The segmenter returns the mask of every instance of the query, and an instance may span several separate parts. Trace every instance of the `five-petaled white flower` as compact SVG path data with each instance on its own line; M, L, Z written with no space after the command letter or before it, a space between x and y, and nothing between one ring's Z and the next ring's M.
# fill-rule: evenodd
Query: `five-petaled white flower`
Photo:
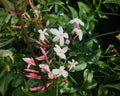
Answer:
M64 71L65 67L64 66L60 66L60 68L58 69L53 69L52 72L54 74L58 77L60 76L67 77L68 75L68 73L65 69Z
M47 31L46 33L47 29L46 28L43 30L39 29L38 31L40 34L40 39L41 41L45 40L45 35L48 35Z
M78 62L73 59L71 60L73 61L68 61L68 65L69 63L68 67L70 71L73 67L74 69L77 63L78 65Z
M60 30L58 30L54 28L50 29L51 33L55 35L54 39L53 37L53 42L59 41L61 46L65 45L64 44L64 38L68 38L68 34L67 33L63 33L63 29L60 25L59 29Z
M61 49L59 45L55 45L54 50L61 59L66 59L66 57L65 53L67 52L68 48L69 47L65 47Z
M77 18L75 18L71 20L70 23L74 23L79 24L83 26L84 26L84 22L81 20Z
M74 27L73 32L74 34L75 32L81 42L83 35L83 34L81 29L75 28Z

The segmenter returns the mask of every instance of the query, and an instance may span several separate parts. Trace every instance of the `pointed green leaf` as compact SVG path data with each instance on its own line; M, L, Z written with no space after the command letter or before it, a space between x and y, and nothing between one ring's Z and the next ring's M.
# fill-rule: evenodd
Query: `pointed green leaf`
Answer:
M0 91L2 95L3 96L5 96L6 93L9 85L12 79L13 79L12 74L6 72L6 74L4 74L4 76L0 78L0 83L1 81L0 86Z

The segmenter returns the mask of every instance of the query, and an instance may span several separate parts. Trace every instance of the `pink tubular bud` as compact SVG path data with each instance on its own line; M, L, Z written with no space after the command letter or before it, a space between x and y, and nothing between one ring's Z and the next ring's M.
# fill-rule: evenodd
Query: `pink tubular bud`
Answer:
M45 42L47 41L42 41L42 42L38 40L36 40L36 43L41 46L44 47L48 48L50 46Z
M32 0L28 0L28 3L32 9L33 11L34 9L34 7L31 1Z
M21 26L14 25L10 26L14 29L21 29Z
M23 58L24 62L28 64L30 64L34 66L36 66L35 62L34 62L33 58Z
M32 19L30 15L29 14L25 14L27 18L31 21L32 21Z
M47 54L43 48L41 46L40 48L42 53L45 57L45 59L48 65L49 64L50 64L49 60L48 59Z
M113 50L116 54L117 52L116 48L113 48Z
M27 72L35 73L39 73L40 72L32 69L23 69Z
M53 7L52 4L49 8L49 11L51 11Z
M36 40L36 43L41 46L45 46L44 45L41 41Z
M26 77L34 79L40 79L42 77L38 75L33 73L28 73L30 74L26 75Z
M35 59L39 61L45 60L45 56L40 56Z
M49 20L47 20L46 22L46 26L47 28L49 24Z
M30 87L30 91L37 91L41 89L43 92L45 90L45 86L39 86L31 88ZM53 82L49 82L47 83L46 84L47 89L52 83Z
M114 65L117 63L113 62L111 63Z
M30 91L37 91L43 88L43 86L36 86L38 87L30 88Z

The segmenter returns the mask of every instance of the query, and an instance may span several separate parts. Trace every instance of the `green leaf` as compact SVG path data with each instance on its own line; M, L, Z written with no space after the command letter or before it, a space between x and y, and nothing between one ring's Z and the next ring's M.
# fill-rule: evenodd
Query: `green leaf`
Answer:
M87 68L84 72L84 81L92 82L93 78L93 71L91 71L88 69Z
M19 93L20 95L21 96L26 96L23 92L21 88L21 87L16 88L14 91L13 89L12 96L18 96Z
M108 66L107 65L104 61L96 61L95 64L97 64L100 68L104 68Z
M106 0L102 3L111 3L116 4L120 6L120 0Z
M11 73L8 73L6 72L3 77L0 78L0 83L1 81L0 86L0 91L2 95L3 96L5 96L6 93L9 85L11 81L13 78Z
M87 13L90 13L90 9L86 4L82 2L78 2L79 11L79 15L81 19L86 18L87 17Z
M119 90L120 90L120 83L116 84L107 84L102 87L104 88L113 88Z
M87 67L87 63L83 62L83 63L77 65L74 69L75 71L79 71L83 70Z
M69 6L68 7L72 15L72 19L73 18L79 17L77 15L77 12L73 7Z
M13 80L12 81L12 85L13 87L17 87L21 84L22 84L24 80L24 76L22 74L19 74L15 75Z
M6 46L7 45L13 41L14 41L14 38L10 38L12 39L6 40L0 43L0 48Z
M92 82L85 81L82 86L83 86L84 89L90 89L94 88L97 84L98 83L94 80L92 80Z

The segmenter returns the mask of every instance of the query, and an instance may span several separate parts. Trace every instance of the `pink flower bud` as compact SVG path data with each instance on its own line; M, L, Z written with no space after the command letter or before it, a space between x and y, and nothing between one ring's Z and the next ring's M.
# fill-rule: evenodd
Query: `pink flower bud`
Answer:
M47 28L49 24L49 20L47 20L46 22L46 26Z
M39 61L45 60L45 56L40 56L35 59Z
M68 45L70 44L70 40L68 39L67 38L65 43Z
M23 69L27 72L38 73L40 72L32 69Z
M41 89L43 92L45 90L45 86L39 86L31 88L30 87L30 91L37 91ZM46 84L47 89L52 83L53 82L49 82L47 83Z
M27 18L31 21L32 21L32 19L30 15L29 14L25 14Z
M34 9L34 7L31 0L28 0L28 3L32 9L33 11Z
M111 63L114 65L117 63L113 62Z
M38 75L33 73L28 73L30 74L26 75L26 77L36 79L40 79L42 77Z
M75 27L73 28L79 28L79 24L77 23L75 23Z
M10 26L14 29L21 29L21 26L14 25Z
M36 66L35 62L34 62L33 58L23 58L24 62L28 64L30 64Z
M51 11L53 7L54 6L50 6L49 9L49 11Z
M52 79L56 79L58 77L56 75L51 72L49 72L48 75L49 78Z
M37 91L43 88L43 86L36 86L38 87L30 88L30 91Z
M49 64L50 64L49 60L48 59L47 54L43 48L41 46L40 48L42 53L45 57L45 59L48 65Z

